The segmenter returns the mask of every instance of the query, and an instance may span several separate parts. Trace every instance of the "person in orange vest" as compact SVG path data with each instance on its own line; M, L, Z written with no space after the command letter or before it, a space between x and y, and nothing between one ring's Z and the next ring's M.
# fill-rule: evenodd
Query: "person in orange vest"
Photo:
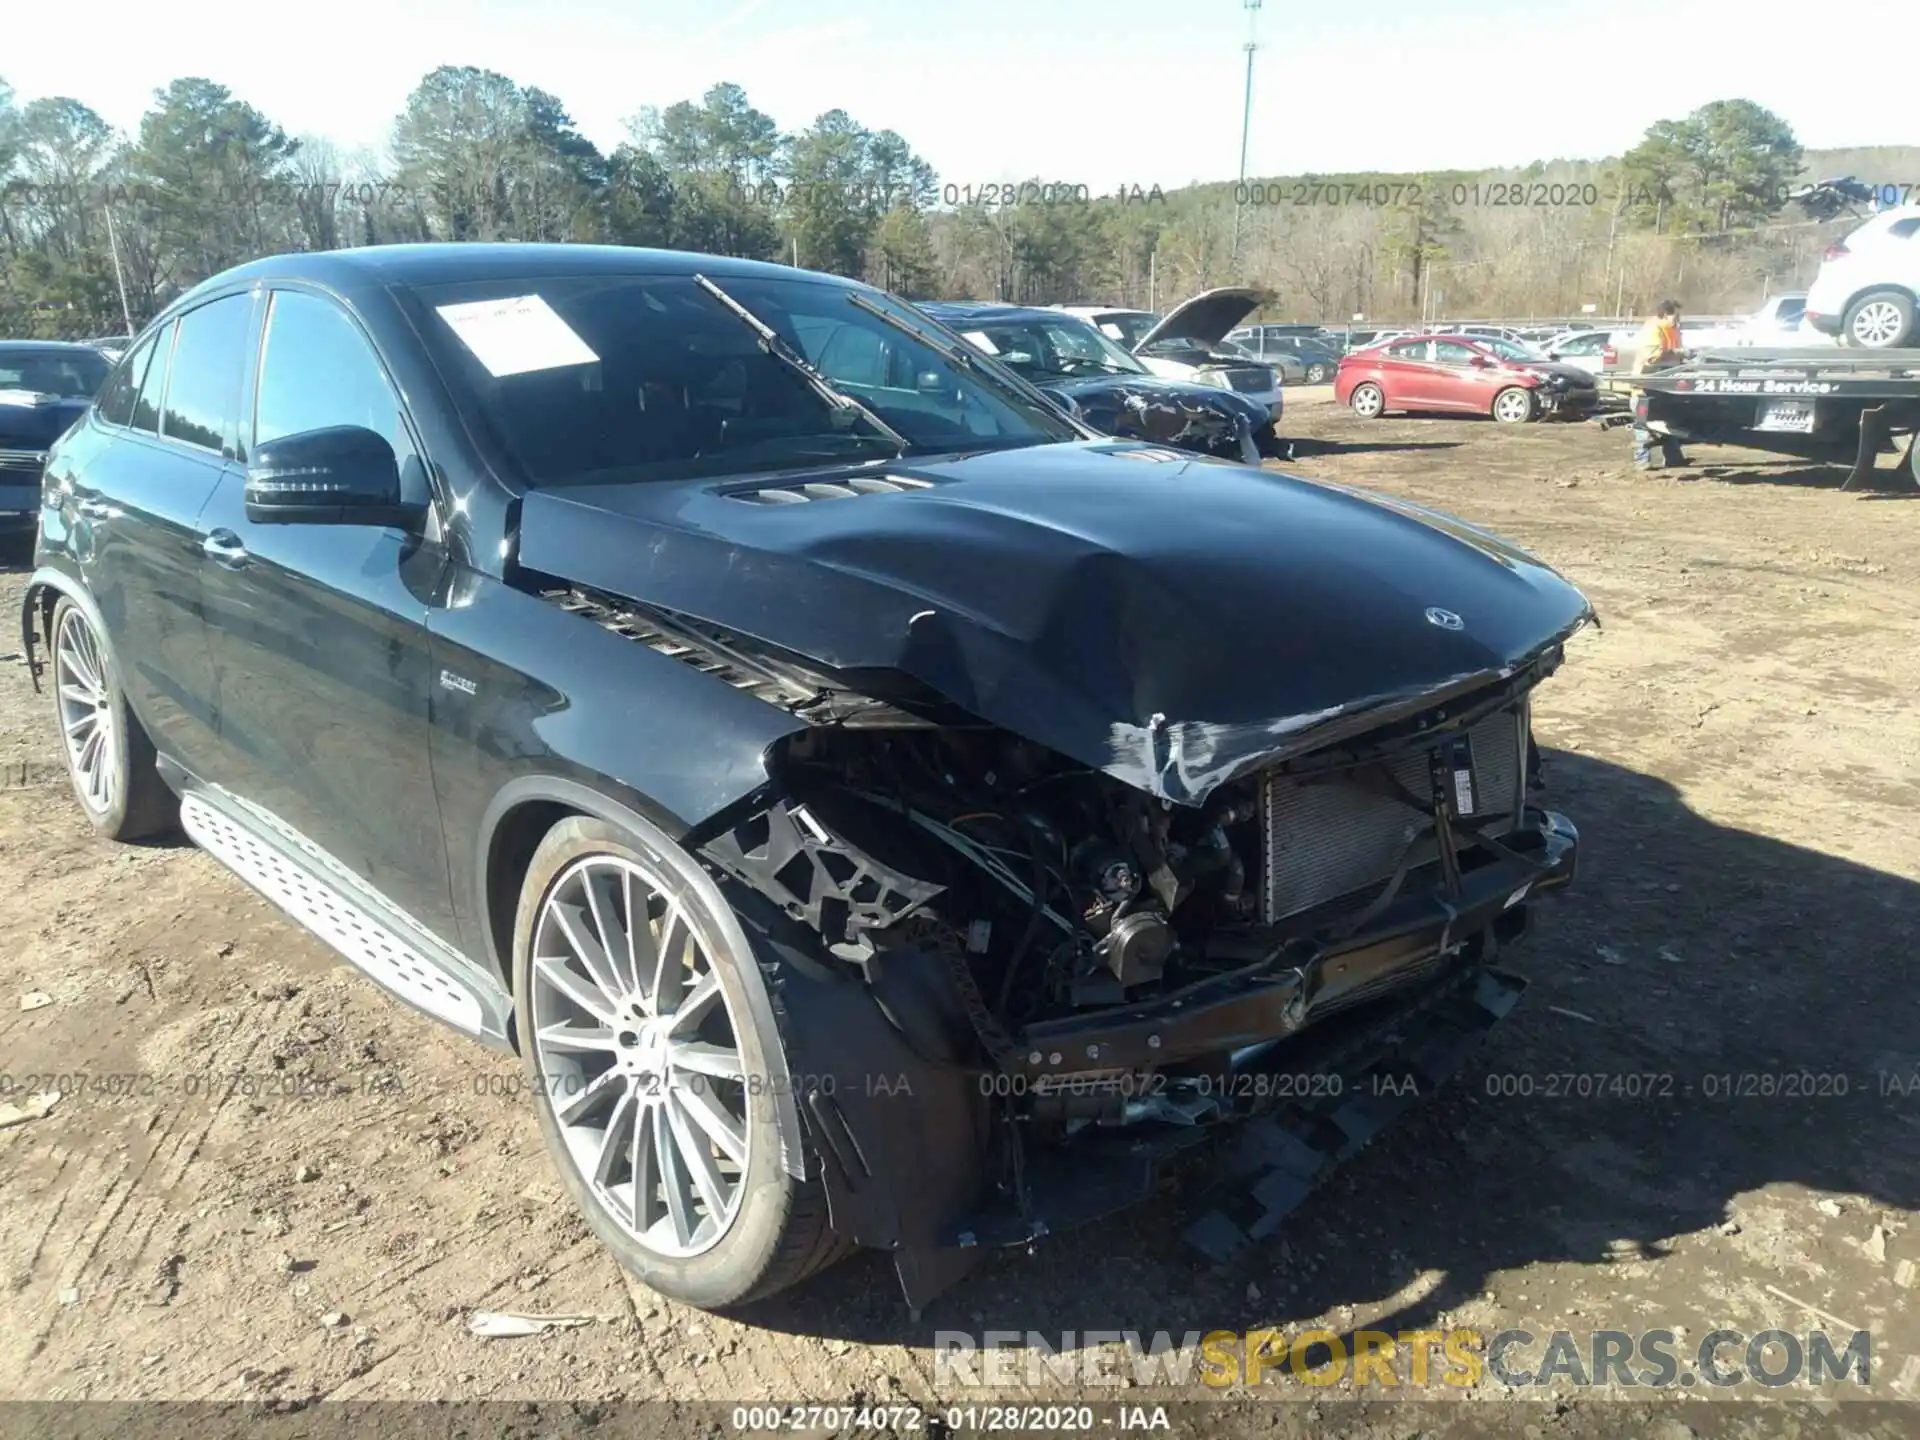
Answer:
M1641 374L1671 366L1683 358L1680 341L1678 303L1672 300L1664 300L1637 339L1632 373ZM1672 468L1689 464L1678 442L1669 436L1657 436L1644 425L1637 422L1633 427L1635 444L1634 458L1636 469ZM1655 467L1652 458L1652 448L1657 438L1662 454L1661 467Z

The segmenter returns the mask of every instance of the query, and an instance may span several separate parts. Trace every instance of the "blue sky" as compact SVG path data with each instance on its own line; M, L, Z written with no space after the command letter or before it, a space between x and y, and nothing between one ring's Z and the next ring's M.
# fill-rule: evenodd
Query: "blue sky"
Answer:
M440 62L491 68L558 94L588 137L610 149L638 107L696 97L711 82L734 80L786 129L838 105L867 126L896 128L952 183L1045 175L1096 189L1229 178L1237 171L1247 17L1240 0L808 0L557 0L338 0L280 8L239 0L90 0L79 30L67 6L29 3L10 20L0 71L24 100L70 93L130 129L156 87L188 73L214 78L294 132L376 149L418 77ZM1920 44L1920 0L1853 0L1819 11L1714 0L1608 0L1603 5L1482 0L1266 0L1258 15L1251 173L1463 167L1618 153L1652 122L1714 99L1743 95L1783 114L1806 145L1920 144L1920 112L1909 73ZM1906 79L1868 59L1905 55ZM1829 15L1818 35L1796 30Z

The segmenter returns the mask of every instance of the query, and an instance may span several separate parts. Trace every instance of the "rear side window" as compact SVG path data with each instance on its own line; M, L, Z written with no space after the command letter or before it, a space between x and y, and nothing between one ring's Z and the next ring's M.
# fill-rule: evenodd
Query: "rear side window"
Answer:
M234 455L241 378L251 310L251 296L244 294L225 297L190 311L178 321L179 337L175 346L161 432L167 438L218 453Z
M1427 358L1428 344L1424 341L1395 343L1388 348L1387 354L1396 360L1407 361L1423 361Z
M156 334L153 343L153 358L144 375L129 424L135 429L158 434L161 400L164 395L177 323L170 322Z
M130 424L145 372L154 352L154 340L149 338L129 354L116 369L99 395L96 408L100 418L108 423L123 426Z

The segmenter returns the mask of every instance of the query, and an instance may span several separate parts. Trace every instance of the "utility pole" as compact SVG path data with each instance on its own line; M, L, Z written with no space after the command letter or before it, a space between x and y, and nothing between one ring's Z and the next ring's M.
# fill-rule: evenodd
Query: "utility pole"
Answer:
M1237 185L1234 197L1234 211L1231 261L1236 268L1239 260L1241 218L1245 205L1254 61L1257 44L1256 39L1257 15L1263 0L1241 0L1248 17L1248 38L1243 47L1245 55L1245 84L1243 106L1243 126Z
M130 341L135 335L124 277L119 255L111 208L110 200L104 209L112 259L128 337Z

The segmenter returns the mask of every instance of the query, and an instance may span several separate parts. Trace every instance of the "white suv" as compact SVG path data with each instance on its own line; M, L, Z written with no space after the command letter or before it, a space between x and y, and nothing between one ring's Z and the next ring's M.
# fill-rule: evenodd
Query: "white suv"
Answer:
M1837 336L1842 344L1861 348L1882 349L1920 343L1920 327L1916 327L1916 310L1920 295L1920 204L1882 211L1828 250L1806 298L1806 322L1822 333Z

